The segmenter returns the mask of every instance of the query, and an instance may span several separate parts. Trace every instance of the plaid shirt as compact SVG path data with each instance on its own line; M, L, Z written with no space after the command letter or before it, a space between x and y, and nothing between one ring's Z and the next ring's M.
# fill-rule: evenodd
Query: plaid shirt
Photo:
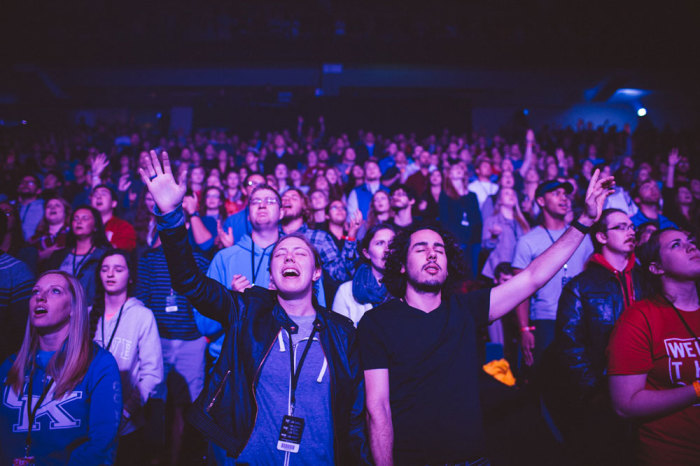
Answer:
M305 222L296 232L304 235L318 251L321 257L323 268L334 280L342 282L346 281L352 278L358 258L356 241L345 240L343 248L339 253L335 243L329 233L321 230L309 229Z

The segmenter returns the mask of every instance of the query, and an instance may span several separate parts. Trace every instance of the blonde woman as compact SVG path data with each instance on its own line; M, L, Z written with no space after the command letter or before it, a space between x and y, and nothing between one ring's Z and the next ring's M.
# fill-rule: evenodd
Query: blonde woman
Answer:
M3 402L0 406L0 463L5 464L113 464L116 448L116 437L122 411L121 387L118 367L112 355L94 344L88 333L88 314L84 291L78 280L68 273L54 270L41 275L32 290L29 305L29 315L23 343L17 355L9 357L0 368L0 375L4 379Z

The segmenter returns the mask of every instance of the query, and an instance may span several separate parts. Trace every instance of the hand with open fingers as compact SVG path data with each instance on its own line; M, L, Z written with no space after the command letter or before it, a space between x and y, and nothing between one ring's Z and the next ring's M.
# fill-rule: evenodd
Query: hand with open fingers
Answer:
M139 173L141 176L142 180L153 197L155 202L164 215L174 210L182 203L186 190L186 183L187 171L183 171L180 176L178 181L175 180L167 153L162 151L162 163L155 151L150 151L150 157L146 164L146 169L139 168Z
M246 277L240 274L235 274L232 281L231 285L231 289L236 292L242 292L248 288L252 288L252 285Z
M197 198L195 194L191 195L187 195L183 198L182 205L184 211L190 216L195 214L197 210L197 204L198 206Z
M589 226L596 222L599 218L602 212L605 201L608 196L614 192L615 183L613 175L603 178L600 175L600 169L596 169L591 178L588 186L585 198L585 206L581 219L588 220L581 223Z
M105 169L110 163L105 153L100 153L93 158L91 162L91 169L93 177L99 177Z
M675 167L680 161L681 157L680 157L678 148L672 148L670 152L668 158L668 164Z
M234 243L234 237L232 227L230 227L225 231L223 230L222 225L220 220L217 220L217 228L218 238L220 242L223 247L231 247Z
M129 179L130 175L127 173L120 176L118 184L118 191L120 192L124 192L128 190L131 185L131 181Z

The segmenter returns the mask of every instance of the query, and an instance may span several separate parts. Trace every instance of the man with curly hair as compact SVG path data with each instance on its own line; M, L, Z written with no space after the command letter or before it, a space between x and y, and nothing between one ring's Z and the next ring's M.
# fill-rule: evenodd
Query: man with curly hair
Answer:
M484 438L478 388L477 329L501 317L549 281L574 252L600 214L606 197L612 192L613 178L600 178L597 170L588 188L584 213L560 239L514 278L493 288L461 295L454 292L466 271L455 240L438 225L418 226L399 232L392 243L386 262L384 282L391 295L399 297L367 312L357 326L366 386L366 405L372 454L377 465L408 464L424 465L441 464L473 464L484 459Z

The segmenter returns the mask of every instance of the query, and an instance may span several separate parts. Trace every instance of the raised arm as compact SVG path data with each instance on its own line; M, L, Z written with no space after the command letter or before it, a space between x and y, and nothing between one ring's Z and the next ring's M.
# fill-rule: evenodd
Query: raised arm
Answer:
M521 303L549 281L573 254L586 235L577 228L571 227L551 246L522 271L509 281L492 289L491 294L489 317L491 321L498 319ZM605 199L613 192L614 182L614 177L600 178L600 171L598 168L592 176L586 193L584 213L579 218L578 222L586 228L591 227L600 216Z
M186 189L185 180L188 172L183 171L178 184L174 179L167 153L162 152L162 165L155 152L151 150L151 158L146 170L138 168L142 179L162 214L157 216L158 228L170 275L173 289L187 298L202 314L219 322L226 326L236 317L238 308L234 295L223 285L207 277L196 264L185 226L184 214L181 205Z

